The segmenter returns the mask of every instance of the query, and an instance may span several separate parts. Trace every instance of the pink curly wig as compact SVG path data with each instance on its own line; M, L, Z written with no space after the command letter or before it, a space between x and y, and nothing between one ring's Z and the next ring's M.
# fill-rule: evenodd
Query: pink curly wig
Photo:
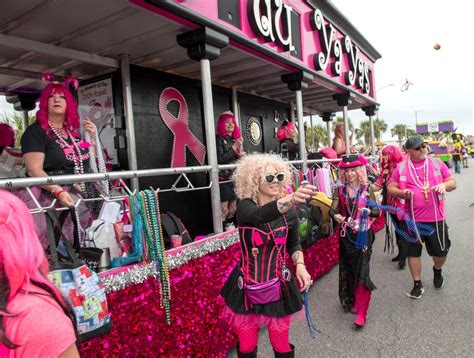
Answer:
M287 195L286 187L291 183L291 174L287 163L277 156L268 154L254 154L244 156L238 161L237 166L232 178L235 182L235 190L236 196L240 199L253 199L256 203L262 178L266 173L267 166L273 166L279 172L284 173L285 179L280 184L280 189L279 198Z
M234 130L232 134L232 137L236 140L240 138L241 138L241 133L240 129L232 112L228 111L222 113L219 117L217 124L216 134L219 136L224 137L227 135L226 128L226 123L230 118L234 124Z
M294 122L289 122L285 123L287 124L283 123L278 130L277 135L277 139L280 143L284 140L290 137L290 133L292 130L296 130L296 127Z
M382 161L381 165L383 169L387 168L391 172L397 167L398 163L399 163L403 160L404 156L398 146L392 145L386 145L382 150L382 155L388 157L386 161L382 156Z
M345 168L338 168L338 174L342 184L344 184L344 185L348 183L346 176L346 172L351 169L355 169L357 176L358 180L358 184L368 184L367 172L366 167L365 165L361 165L356 167L344 169Z
M64 84L54 82L48 84L43 91L39 99L39 109L36 114L36 122L40 124L45 130L49 130L48 119L48 103L49 97L53 94L64 94L66 101L66 105L65 126L70 129L79 129L80 123L78 111L77 104L72 94L69 90Z

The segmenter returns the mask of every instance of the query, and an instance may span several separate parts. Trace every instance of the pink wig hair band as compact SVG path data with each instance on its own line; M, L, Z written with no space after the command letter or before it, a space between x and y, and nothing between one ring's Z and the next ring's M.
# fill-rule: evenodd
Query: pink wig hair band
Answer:
M232 112L228 111L221 113L217 122L216 134L219 136L224 137L227 135L226 128L226 122L231 119L234 125L234 129L232 135L232 137L236 140L240 138L241 138L241 133L240 129Z

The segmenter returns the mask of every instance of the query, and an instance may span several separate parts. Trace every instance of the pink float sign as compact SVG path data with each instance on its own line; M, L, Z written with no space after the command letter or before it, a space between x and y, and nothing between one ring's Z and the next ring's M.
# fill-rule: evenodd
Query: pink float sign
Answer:
M243 37L268 48L275 53L283 56L290 61L281 62L278 57L269 59L287 69L289 64L294 63L316 75L315 81L330 80L325 83L341 84L361 94L374 98L374 77L373 73L374 61L353 41L349 35L344 33L327 19L320 9L312 7L304 1L288 0L242 0L238 1L200 0L173 0L176 4L189 10L200 17L208 20L220 27L233 31L229 36L231 45L244 49L247 47L238 40ZM142 0L130 0L134 3L155 11L159 12L160 0L150 0L146 3ZM268 60L268 56L252 50L252 54L260 55ZM179 20L173 15L174 20ZM154 5L159 6L153 9Z

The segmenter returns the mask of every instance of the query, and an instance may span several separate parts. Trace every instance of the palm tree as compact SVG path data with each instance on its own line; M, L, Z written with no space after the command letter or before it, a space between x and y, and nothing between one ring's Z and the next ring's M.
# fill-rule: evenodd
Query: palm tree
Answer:
M407 132L407 138L411 136L412 136L416 135L416 131L413 129L407 129L406 134Z
M374 135L377 141L377 142L381 142L381 138L382 134L386 132L388 128L388 126L383 119L376 118L374 122Z
M360 124L360 129L356 131L356 137L359 130L359 134L360 138L364 137L364 142L367 147L370 143L371 138L370 129L370 121L368 120L362 120Z
M412 131L408 129L407 130L407 126L403 124L396 124L391 130L391 135L396 137L397 135L400 146L404 138L406 138L409 131Z
M316 124L315 126L311 127L309 127L306 133L306 143L311 145L310 146L311 151L316 151L320 148L320 143L322 143L322 145L328 145L328 143L327 132L326 127L321 124ZM312 132L314 135L314 146L313 148L312 137Z

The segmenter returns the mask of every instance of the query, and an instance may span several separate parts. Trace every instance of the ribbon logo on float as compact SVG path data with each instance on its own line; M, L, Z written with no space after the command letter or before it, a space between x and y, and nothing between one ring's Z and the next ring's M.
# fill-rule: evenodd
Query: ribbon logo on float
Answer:
M159 99L159 112L164 122L173 134L173 143L171 167L182 167L186 166L186 146L202 166L203 165L206 153L206 148L190 130L188 126L188 107L185 98L177 89L170 87L163 89ZM178 113L177 117L168 111L167 105L173 101L177 101L179 105Z

